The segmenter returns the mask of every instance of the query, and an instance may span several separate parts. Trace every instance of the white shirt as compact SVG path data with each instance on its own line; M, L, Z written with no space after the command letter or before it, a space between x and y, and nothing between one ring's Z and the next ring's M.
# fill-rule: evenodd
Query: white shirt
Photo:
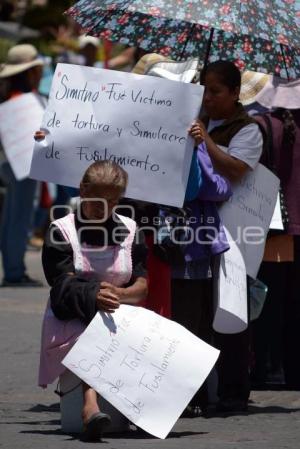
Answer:
M256 167L258 163L262 153L263 143L263 138L260 130L258 125L254 123L247 125L238 131L231 140L228 148L223 146L218 145L219 148L231 156L244 162L252 169ZM216 127L221 125L225 120L210 120L208 126L208 132L209 132Z

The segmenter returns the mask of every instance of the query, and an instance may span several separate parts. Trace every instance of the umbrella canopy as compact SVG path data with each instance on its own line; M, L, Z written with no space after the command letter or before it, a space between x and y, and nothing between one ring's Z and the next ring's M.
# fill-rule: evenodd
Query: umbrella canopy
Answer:
M224 59L233 60L242 69L247 68L251 70L273 73L282 77L296 78L300 76L300 2L293 0L246 0L232 1L220 0L216 1L204 0L81 0L67 11L80 25L86 33L121 42L128 45L137 46L149 51L157 52L175 59L185 59L196 56L203 61L210 41L209 60ZM212 42L210 42L212 28L214 31Z

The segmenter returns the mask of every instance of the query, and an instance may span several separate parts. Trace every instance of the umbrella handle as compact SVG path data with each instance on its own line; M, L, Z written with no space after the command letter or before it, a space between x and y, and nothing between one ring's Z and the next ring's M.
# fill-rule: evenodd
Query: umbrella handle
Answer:
M288 83L290 80L289 74L288 70L285 56L284 51L283 44L280 43L280 47L282 56L283 57L284 65L287 76Z
M187 45L189 41L193 35L196 25L197 24L193 24L191 28L182 51L181 50L181 54L175 59L178 61L182 61L180 60L184 59L184 55Z
M215 29L211 27L210 34L208 42L206 49L205 57L204 60L202 72L203 71L204 73L208 64L208 61L212 44L214 33Z

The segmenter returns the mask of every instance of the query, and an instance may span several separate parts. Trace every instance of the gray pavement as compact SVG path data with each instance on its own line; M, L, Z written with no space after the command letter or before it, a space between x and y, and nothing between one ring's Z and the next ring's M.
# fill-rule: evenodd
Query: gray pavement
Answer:
M75 436L63 434L60 429L60 418L58 397L53 393L54 387L43 390L36 387L41 321L47 297L46 283L44 288L33 289L1 288L0 293L0 413L0 448L13 449L79 448L90 445L80 442ZM102 446L109 449L128 448L133 449L150 448L225 449L300 449L300 399L299 392L287 391L261 391L251 393L251 403L248 412L233 416L190 419L180 419L166 440L160 440L138 431L132 431L126 434L104 437ZM38 252L27 252L27 263L31 275L44 281Z

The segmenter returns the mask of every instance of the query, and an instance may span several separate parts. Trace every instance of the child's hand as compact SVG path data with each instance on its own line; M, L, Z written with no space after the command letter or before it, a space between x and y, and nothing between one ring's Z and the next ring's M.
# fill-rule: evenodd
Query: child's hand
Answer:
M199 120L195 122L194 122L191 127L188 131L192 138L193 137L195 141L195 146L197 146L202 143L205 139L207 133L204 124Z
M39 140L43 140L45 138L46 134L44 131L40 130L39 130L37 131L36 131L34 135L34 139L37 141Z

